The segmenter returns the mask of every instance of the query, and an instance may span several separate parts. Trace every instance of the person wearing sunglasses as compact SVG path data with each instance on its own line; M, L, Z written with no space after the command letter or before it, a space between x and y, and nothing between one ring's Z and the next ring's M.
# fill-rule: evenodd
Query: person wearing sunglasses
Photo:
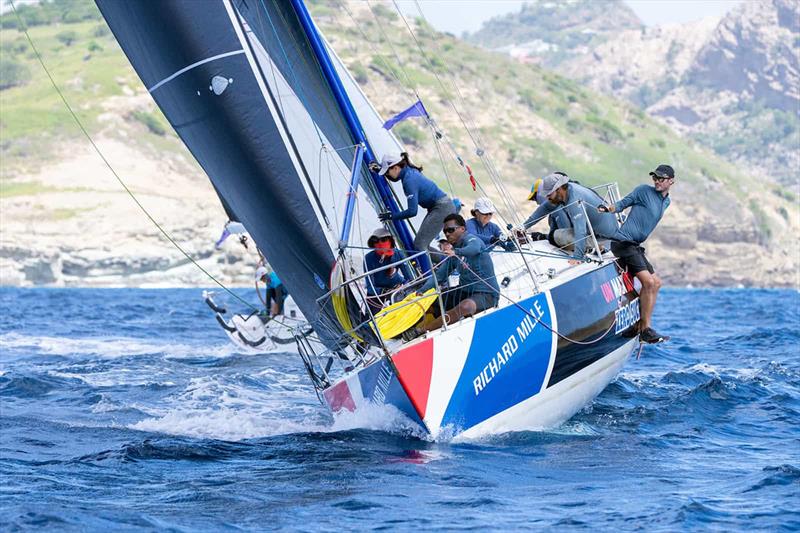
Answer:
M373 312L379 311L385 304L387 294L413 279L413 275L407 262L402 262L405 257L403 251L396 248L394 238L388 230L382 227L375 230L367 241L367 246L372 249L364 258L364 268L366 273L390 265L398 265L374 272L366 277L367 300Z
M466 224L462 216L453 213L445 217L442 230L447 240L453 247L442 252L448 257L436 269L435 275L440 286L444 286L448 280L449 275L457 269L460 273L459 285L443 294L447 325L498 305L500 289L495 277L494 267L488 249L478 237L466 231ZM435 319L416 331L416 333L435 330L442 326L443 321L438 304L434 304L433 309ZM420 295L436 285L431 276L418 291Z
M656 302L657 294L662 284L652 265L645 256L645 249L641 245L656 227L671 202L669 191L676 179L672 166L662 164L649 174L653 181L653 186L643 184L638 186L626 196L614 204L599 206L597 211L615 213L631 207L627 218L612 237L611 249L621 267L641 281L642 287L640 294L640 319L638 330L641 342L656 343L668 340L668 336L660 335L651 326L652 313Z

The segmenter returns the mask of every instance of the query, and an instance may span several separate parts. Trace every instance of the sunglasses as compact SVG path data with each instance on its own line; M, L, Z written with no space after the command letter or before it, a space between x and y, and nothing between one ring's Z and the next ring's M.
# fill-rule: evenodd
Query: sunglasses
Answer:
M449 234L454 232L461 226L448 226L443 228L443 232L446 234Z
M665 180L673 179L669 177L664 177L652 176L653 181L658 182L667 181Z

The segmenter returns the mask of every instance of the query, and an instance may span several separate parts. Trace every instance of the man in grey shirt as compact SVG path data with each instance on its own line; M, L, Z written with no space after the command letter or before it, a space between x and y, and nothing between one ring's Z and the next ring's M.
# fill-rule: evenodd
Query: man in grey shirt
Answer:
M614 213L630 207L630 211L626 220L612 237L613 241L611 248L620 265L640 280L642 287L640 294L641 317L639 327L640 341L651 343L662 342L670 338L659 334L651 327L651 319L658 292L661 286L661 280L655 273L652 265L645 256L645 250L641 245L655 228L670 203L669 190L675 180L674 169L668 165L659 165L650 175L654 182L654 186L640 185L619 201L609 206L601 205L597 210L603 213Z
M608 239L619 230L615 215L598 212L597 207L603 204L602 198L594 191L577 183L569 181L569 177L562 173L553 173L544 178L534 194L539 203L538 207L524 223L526 229L548 215L559 213L562 221L566 221L566 227L560 227L551 232L553 243L558 246L573 250L571 261L573 264L584 260L587 241L590 237L587 218L597 239Z

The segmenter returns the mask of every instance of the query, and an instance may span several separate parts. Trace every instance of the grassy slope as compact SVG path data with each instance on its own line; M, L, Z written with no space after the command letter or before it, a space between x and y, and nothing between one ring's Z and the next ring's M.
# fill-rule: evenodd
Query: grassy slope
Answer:
M63 155L54 152L62 141L86 143L77 125L47 77L23 33L15 29L3 29L0 38L4 59L24 65L30 74L30 80L23 85L0 91L0 145L2 160L0 167L0 196L35 194L43 191L35 184L10 183L10 178L33 171ZM33 26L29 30L30 37L66 99L87 130L94 135L108 126L99 117L108 110L105 105L110 98L131 94L130 87L140 90L140 82L103 20ZM139 138L173 151L180 147L176 137L154 104L147 109L124 117ZM74 32L75 40L68 45L57 38L63 32ZM164 135L152 134L144 122L149 122L165 131Z
M573 82L536 67L522 65L437 32L420 22L416 24L416 34L432 59L434 69L423 59L396 15L385 9L379 9L378 18L389 29L406 73L394 72L399 76L407 75L423 98L429 110L472 165L479 179L484 176L469 140L447 100L456 94L449 82L454 79L467 101L458 107L472 115L505 181L515 190L527 189L534 178L559 168L587 183L597 184L616 179L623 192L646 179L647 172L660 162L671 162L678 169L683 183L695 184L700 190L709 179L727 185L726 190L736 191L742 179L729 164L675 136L631 106L587 91ZM98 21L32 27L31 34L57 82L90 131L98 132L103 126L98 119L108 98L122 95L126 85L141 91L141 85L111 35L102 35L105 24ZM10 186L8 179L46 158L47 150L59 139L80 139L80 134L29 49L15 54L15 59L26 64L33 74L29 84L0 91L2 156L1 194L37 194L36 184ZM365 89L385 116L396 111L414 99L391 78L392 51L382 38L375 18L358 3L349 4L359 22L358 28L345 11L324 5L312 6L320 24L349 67L363 75ZM405 124L406 138L417 136L417 147L411 146L432 167L437 158L432 144L420 126L412 121ZM164 150L183 150L170 129L161 137L138 125L142 134L131 142L146 142ZM456 193L471 197L466 180L450 157L446 163L456 184ZM25 37L17 30L2 30L2 42L21 42ZM67 29L78 35L69 47L55 37ZM441 75L446 86L442 89L433 73ZM537 132L536 125L546 124L546 133ZM88 52L93 41L102 48ZM157 110L151 117L165 123ZM386 91L400 92L393 100Z

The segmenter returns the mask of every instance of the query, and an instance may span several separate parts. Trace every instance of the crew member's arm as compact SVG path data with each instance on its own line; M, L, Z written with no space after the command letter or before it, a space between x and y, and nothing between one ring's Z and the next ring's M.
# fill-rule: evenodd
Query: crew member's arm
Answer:
M399 265L401 274L404 279L404 283L408 283L412 281L415 277L410 266L408 260ZM400 250L397 250L396 253L398 256L398 261L406 260L406 256L404 252Z
M455 247L454 250L455 254L467 258L474 257L480 254L484 248L482 241L476 237L477 238L470 239L461 247Z
M427 280L417 291L419 295L434 287L435 285L433 276L435 275L440 287L446 282L450 273L458 263L458 262L454 257L448 257L445 261L436 268L435 273L429 276Z
M410 176L403 181L403 188L407 198L407 208L401 212L392 214L392 220L396 220L412 218L418 214L418 196L419 182Z
M537 223L540 220L549 214L553 209L548 201L544 203L539 205L535 211L530 215L523 225L526 230Z
M613 204L598 207L598 211L602 212L606 211L612 213L621 211L635 204L639 200L641 193L641 188L647 186L640 185L619 201ZM605 207L606 209L601 209L601 207Z

